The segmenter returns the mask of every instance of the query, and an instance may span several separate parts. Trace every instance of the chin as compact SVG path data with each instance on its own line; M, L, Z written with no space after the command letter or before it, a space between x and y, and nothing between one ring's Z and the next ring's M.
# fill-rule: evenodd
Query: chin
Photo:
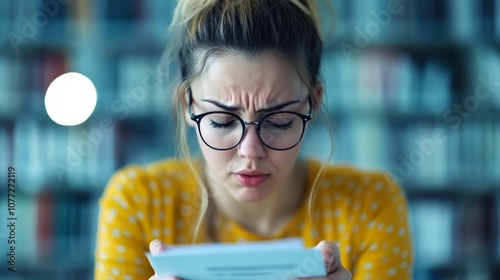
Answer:
M269 197L271 193L269 189L263 190L265 189L258 190L254 188L250 189L244 187L244 189L236 191L236 193L233 193L233 198L239 202L244 203L256 203L261 202L268 198Z

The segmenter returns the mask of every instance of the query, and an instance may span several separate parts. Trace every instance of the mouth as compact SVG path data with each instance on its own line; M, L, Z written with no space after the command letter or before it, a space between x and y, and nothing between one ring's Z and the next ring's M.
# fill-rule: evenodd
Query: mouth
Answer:
M257 170L244 170L234 173L237 181L241 184L247 187L255 187L260 185L267 180L270 176L270 174Z

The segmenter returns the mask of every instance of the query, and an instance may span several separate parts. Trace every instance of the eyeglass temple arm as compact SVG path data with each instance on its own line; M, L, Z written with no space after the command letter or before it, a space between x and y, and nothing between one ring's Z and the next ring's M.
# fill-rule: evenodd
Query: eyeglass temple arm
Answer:
M307 97L309 102L310 108L308 114L310 116L312 116L313 102L310 95L308 95L308 97Z
M188 92L188 99L189 97L188 104L188 112L191 118L193 118L195 115L192 113L191 108L193 100L192 96L192 92L190 87L189 86L187 90Z

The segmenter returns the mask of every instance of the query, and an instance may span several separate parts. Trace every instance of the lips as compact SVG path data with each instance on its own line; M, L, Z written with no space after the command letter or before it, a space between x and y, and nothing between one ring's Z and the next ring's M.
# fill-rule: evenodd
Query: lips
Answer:
M237 181L241 184L248 187L255 187L261 184L269 178L270 174L264 172L259 170L242 170L234 173Z

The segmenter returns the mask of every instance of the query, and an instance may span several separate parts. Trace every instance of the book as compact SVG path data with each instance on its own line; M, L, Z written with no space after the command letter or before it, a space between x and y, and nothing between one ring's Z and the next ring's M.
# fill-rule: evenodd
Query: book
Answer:
M12 163L10 155L10 151L12 150L12 146L9 140L10 136L10 134L6 127L2 126L0 126L0 156L0 166L0 170L7 170L8 168Z
M416 269L433 267L451 263L453 259L455 243L454 232L455 227L454 223L455 219L454 214L456 210L451 201L436 199L419 199L410 201L410 207L414 232L415 248L415 265Z
M23 193L35 194L39 192L44 186L45 177L47 173L43 161L43 151L41 148L42 137L41 136L41 128L37 122L28 117L25 116L18 119L15 123L13 136L14 146L13 152L14 156L13 160L19 170L23 170L24 175L24 185L30 187L23 188Z
M37 242L38 246L37 250L39 259L50 259L56 251L54 249L55 239L56 237L54 229L54 224L58 222L55 217L54 196L49 192L41 192L37 197L37 232Z
M118 61L118 87L117 89L119 98L120 110L124 112L121 116L124 118L131 116L142 116L155 113L151 108L156 108L153 102L155 101L154 94L162 84L151 83L152 78L149 69L155 69L157 63L152 58L145 56L133 56L123 58Z
M500 0L494 0L494 11L495 27L496 35L495 37L498 42L500 39Z
M11 94L12 86L10 82L9 75L9 71L12 71L9 68L9 59L0 56L0 118L6 118L13 114L11 102L15 95Z
M496 240L494 241L496 244L496 250L495 257L497 262L500 262L500 223L497 222L496 225ZM496 211L496 221L500 220L500 192L497 192L496 196L496 200L495 205L496 203L496 209L493 210Z

